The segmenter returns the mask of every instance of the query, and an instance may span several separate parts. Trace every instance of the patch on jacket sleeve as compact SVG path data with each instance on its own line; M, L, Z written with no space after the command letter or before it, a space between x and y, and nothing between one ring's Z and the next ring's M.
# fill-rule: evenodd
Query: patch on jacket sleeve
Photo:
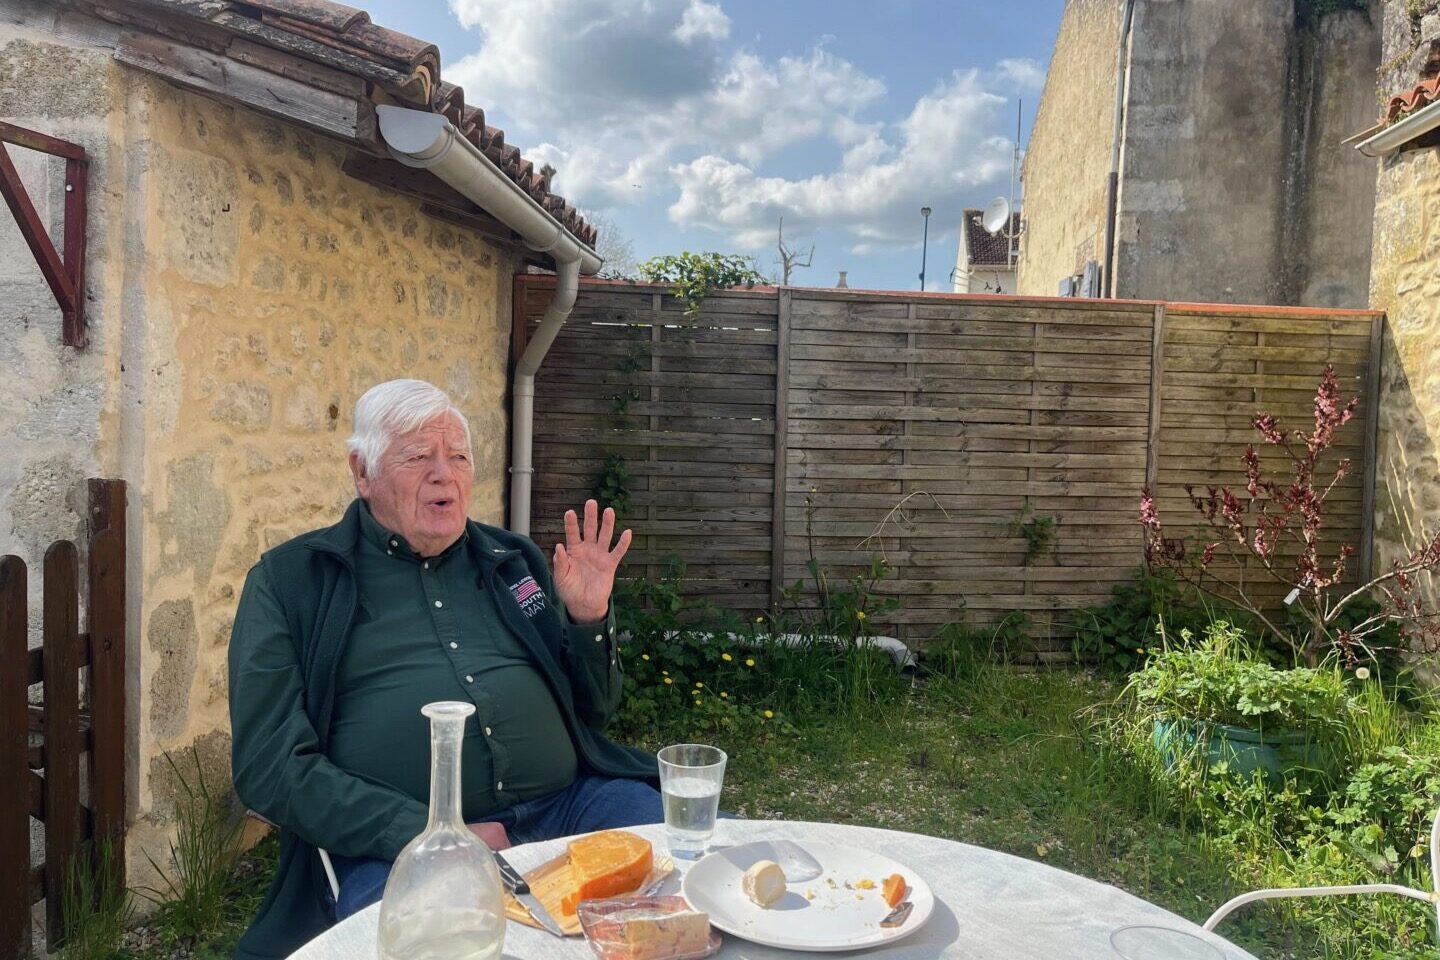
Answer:
M527 575L517 583L510 585L509 589L523 612L528 618L532 618L546 608L545 595L533 577Z

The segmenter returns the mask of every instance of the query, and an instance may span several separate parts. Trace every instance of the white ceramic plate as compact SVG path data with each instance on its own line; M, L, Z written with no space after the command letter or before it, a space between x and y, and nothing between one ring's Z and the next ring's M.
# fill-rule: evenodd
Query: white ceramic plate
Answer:
M935 905L929 886L915 872L889 858L861 849L816 842L798 843L821 865L823 873L813 880L790 884L785 895L769 908L761 908L740 891L743 872L758 860L779 860L772 843L760 841L723 849L705 856L690 868L682 883L682 894L695 909L707 912L714 927L743 939L780 948L822 952L854 950L892 942L912 934L927 921ZM906 879L913 908L905 922L897 928L882 928L879 923L890 911L880 892L883 879L897 872ZM860 888L861 880L873 881L873 889Z

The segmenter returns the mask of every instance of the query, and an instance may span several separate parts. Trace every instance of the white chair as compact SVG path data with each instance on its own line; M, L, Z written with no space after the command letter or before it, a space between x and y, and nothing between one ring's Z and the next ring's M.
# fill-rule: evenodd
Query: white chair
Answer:
M1267 889L1250 892L1231 899L1217 909L1204 923L1203 928L1210 932L1232 912L1240 907L1257 901L1269 899L1384 893L1400 895L1432 904L1436 914L1437 936L1440 936L1440 811L1437 812L1431 831L1430 845L1433 891L1424 891L1394 884L1366 884L1346 886Z
M321 848L317 848L318 854L325 872L333 899L338 903L339 889L338 879L335 873L331 859L327 851ZM250 818L266 824L272 827L277 827L274 823L253 810L246 810L246 816Z

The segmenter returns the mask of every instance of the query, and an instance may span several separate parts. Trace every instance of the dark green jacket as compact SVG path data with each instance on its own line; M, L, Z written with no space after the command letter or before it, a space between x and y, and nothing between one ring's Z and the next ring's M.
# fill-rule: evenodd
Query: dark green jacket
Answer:
M354 560L361 532L357 499L337 525L305 534L265 553L247 577L229 647L233 779L238 796L251 809L280 826L280 862L267 897L235 952L236 960L268 960L285 957L331 925L328 886L316 848L346 855L392 859L425 826L425 806L388 786L363 780L335 767L325 756L332 715L336 672L359 605ZM655 780L658 768L654 755L612 743L600 732L622 696L619 658L613 651L613 615L603 629L570 624L559 604L545 557L529 538L470 521L466 541L505 625L525 644L558 703L584 770L610 776ZM550 602L531 619L523 613L510 588L529 575L540 584ZM600 634L610 656L574 655L582 644L594 644Z

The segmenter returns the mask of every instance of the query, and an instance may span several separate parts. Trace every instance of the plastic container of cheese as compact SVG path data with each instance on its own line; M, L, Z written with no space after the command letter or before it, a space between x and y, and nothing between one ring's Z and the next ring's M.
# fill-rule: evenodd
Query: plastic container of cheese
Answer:
M586 940L601 960L693 960L714 955L721 946L721 936L710 928L708 914L696 911L681 896L652 896L603 899L581 901L577 911Z

